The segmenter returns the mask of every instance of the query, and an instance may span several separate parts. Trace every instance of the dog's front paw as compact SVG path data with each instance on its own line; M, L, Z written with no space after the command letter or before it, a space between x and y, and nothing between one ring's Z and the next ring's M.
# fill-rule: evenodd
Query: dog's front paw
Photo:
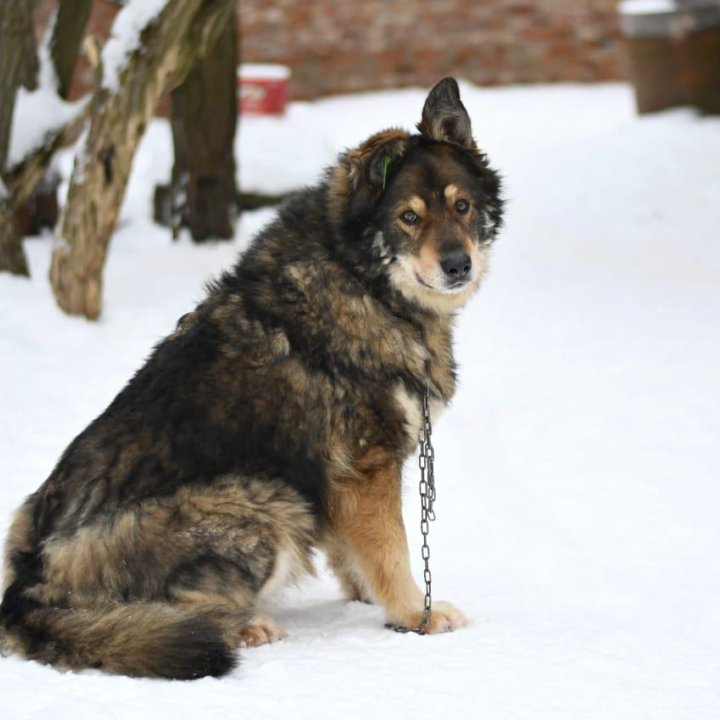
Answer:
M440 601L432 604L431 615L429 623L424 632L428 634L447 632L453 631L468 624L468 620L462 612L449 602Z
M422 632L422 634L433 634L453 631L468 624L468 620L462 612L449 602L439 601L432 603L431 614L429 622ZM418 628L423 618L423 611L415 611L410 613L404 618L398 621L390 621L388 626L392 627L397 626L411 628Z

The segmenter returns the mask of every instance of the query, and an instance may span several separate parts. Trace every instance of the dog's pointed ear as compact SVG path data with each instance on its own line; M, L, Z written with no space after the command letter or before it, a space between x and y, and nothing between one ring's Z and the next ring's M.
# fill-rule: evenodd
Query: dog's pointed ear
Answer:
M448 76L436 84L429 93L423 108L421 122L416 126L423 136L433 140L454 143L470 149L476 148L472 133L470 118L460 98L459 88L456 80Z

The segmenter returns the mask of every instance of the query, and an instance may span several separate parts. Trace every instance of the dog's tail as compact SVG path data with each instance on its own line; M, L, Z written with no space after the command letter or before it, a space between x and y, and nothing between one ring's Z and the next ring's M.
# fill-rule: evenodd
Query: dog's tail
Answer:
M180 679L194 679L206 676L221 676L231 671L236 663L236 657L223 637L221 627L206 616L165 603L131 603L84 609L49 607L26 596L17 582L6 589L0 609L0 651L19 653L29 659L51 664L64 669L98 668L108 672L134 676Z
M4 592L0 606L0 654L16 653L30 659L68 669L98 668L108 672L133 676L185 679L224 675L232 670L237 659L226 641L220 624L197 610L161 602L109 602L103 606L83 607L73 606L73 596L67 596L67 603L55 605L54 598L63 593L51 592L43 572L41 555L33 524L32 495L16 514L10 529L6 546Z

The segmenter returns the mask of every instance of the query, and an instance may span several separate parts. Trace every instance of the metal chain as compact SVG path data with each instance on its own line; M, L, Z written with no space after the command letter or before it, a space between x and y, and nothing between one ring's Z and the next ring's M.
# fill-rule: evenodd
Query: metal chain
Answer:
M176 178L171 182L170 189L170 224L173 240L178 240L183 221L183 217L187 209L187 189L189 174L184 171L180 176Z
M426 388L422 398L422 422L419 432L419 464L420 472L419 491L421 502L421 516L420 527L423 541L421 550L424 563L424 570L423 575L425 586L423 614L419 626L413 627L389 624L386 626L398 632L403 633L413 632L423 634L430 620L432 603L432 577L429 564L430 556L430 548L428 543L429 523L435 520L434 504L436 497L434 474L434 451L431 439L432 430L429 405L429 389Z

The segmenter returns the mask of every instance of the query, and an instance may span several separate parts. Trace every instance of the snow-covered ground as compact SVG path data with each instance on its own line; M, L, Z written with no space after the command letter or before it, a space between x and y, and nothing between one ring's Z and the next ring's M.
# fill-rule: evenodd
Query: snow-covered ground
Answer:
M0 712L3 718L103 719L264 718L430 718L659 720L718 719L720 709L720 122L680 110L638 120L625 85L483 89L461 86L477 138L506 177L508 213L486 283L458 322L457 345L462 377L457 400L435 429L438 519L430 531L435 596L453 601L475 621L468 629L437 637L400 636L384 629L378 608L342 602L333 579L324 571L281 597L274 613L291 634L284 642L243 652L242 667L226 679L179 683L110 677L97 673L67 674L13 658L0 659ZM0 275L0 530L4 536L10 512L42 481L68 442L107 404L159 339L203 294L203 282L230 262L272 213L263 211L242 217L234 243L194 246L186 237L176 244L148 219L152 185L170 174L170 140L165 124L152 124L141 150L107 266L104 314L99 324L68 318L55 308L47 279L51 239L27 241L32 281ZM243 187L276 191L310 182L339 149L384 126L415 124L425 92L406 90L292 105L285 120L244 119L239 147ZM420 568L415 464L407 468L406 508L415 568Z

